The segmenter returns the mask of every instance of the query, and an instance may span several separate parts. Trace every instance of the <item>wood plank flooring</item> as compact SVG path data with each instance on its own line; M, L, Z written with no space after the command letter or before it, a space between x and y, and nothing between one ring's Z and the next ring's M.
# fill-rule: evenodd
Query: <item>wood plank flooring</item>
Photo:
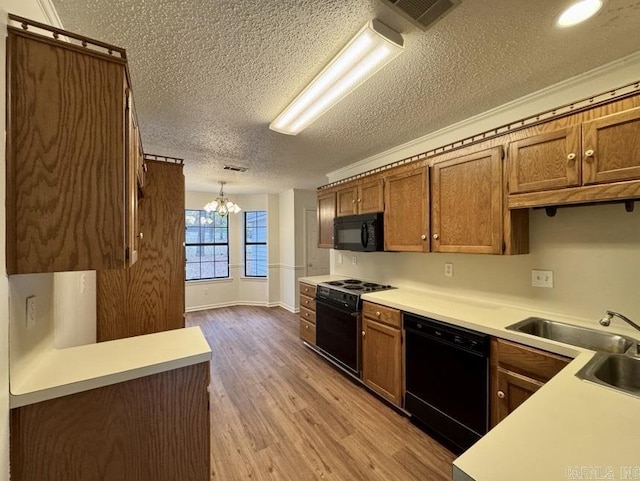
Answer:
M200 326L212 348L211 377L211 481L253 480L404 481L438 481L451 479L451 464L455 456L414 426L409 421L362 388L347 379L316 354L302 345L298 335L298 316L281 308L233 307L188 313L187 325Z

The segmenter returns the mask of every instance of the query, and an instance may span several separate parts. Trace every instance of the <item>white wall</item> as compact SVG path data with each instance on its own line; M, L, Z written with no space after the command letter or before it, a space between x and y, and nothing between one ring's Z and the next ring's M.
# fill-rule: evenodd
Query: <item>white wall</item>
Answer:
M330 272L375 281L386 282L399 287L410 287L514 304L596 321L606 309L618 310L640 321L640 303L637 296L640 276L640 204L633 213L626 213L623 205L586 206L558 209L557 217L548 218L543 210L532 210L530 218L530 254L521 256L494 256L488 255L393 253L356 253L358 266L351 266L351 253L343 253L344 262L340 264L338 251L332 251ZM606 91L640 79L640 52L627 58L488 112L402 146L361 161L347 168L328 174L331 182L390 163L571 101ZM553 270L555 286L551 289L531 287L531 269ZM454 263L454 278L446 278L443 271L445 261Z

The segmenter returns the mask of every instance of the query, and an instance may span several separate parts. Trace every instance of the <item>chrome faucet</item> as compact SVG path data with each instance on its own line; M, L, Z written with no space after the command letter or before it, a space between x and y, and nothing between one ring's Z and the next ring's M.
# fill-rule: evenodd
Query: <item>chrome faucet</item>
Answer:
M619 318L633 327L640 332L640 326L625 316L619 313L612 311L606 310L606 317L602 318L599 322L602 326L609 326L614 316ZM639 349L640 351L640 344Z

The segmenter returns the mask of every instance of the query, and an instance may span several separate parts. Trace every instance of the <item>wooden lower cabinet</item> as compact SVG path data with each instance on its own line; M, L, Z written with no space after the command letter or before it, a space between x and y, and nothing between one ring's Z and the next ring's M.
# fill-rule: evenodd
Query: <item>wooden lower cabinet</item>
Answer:
M491 425L495 426L529 398L549 380L567 365L572 359L502 339L492 338L491 343L491 391L490 395L491 415Z
M316 344L316 329L315 286L301 282L299 287L300 297L300 338L309 344L314 345Z
M402 406L402 331L400 327L401 312L394 309L365 302L363 309L365 313L362 322L362 380L370 388L384 398L398 406ZM375 320L368 316L368 312L378 312L381 320ZM394 311L394 316L388 316L390 311ZM386 317L381 314L386 313Z
M210 480L210 435L209 412L209 362L190 366L50 400L11 410L10 453L11 479L15 481L171 481L181 480L204 481Z

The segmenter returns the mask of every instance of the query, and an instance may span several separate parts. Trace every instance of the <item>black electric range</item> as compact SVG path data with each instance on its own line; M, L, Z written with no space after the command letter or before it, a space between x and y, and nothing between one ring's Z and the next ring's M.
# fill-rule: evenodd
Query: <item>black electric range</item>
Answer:
M337 307L346 309L350 312L358 312L361 308L361 294L393 289L393 286L378 283L368 282L356 279L346 279L326 282L317 284L316 295L316 299L322 301L329 303Z
M318 284L316 290L316 346L323 355L339 367L354 376L361 378L361 317L360 312L362 305L361 294L393 289L390 285L362 281L357 279L347 279L327 282Z

